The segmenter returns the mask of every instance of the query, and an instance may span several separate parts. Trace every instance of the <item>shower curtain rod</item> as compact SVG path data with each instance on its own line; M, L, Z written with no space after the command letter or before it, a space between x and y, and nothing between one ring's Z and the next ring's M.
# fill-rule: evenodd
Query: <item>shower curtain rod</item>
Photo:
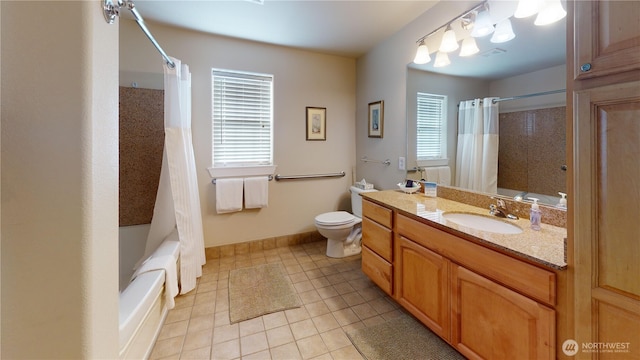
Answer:
M566 89L558 89L560 90L555 90L536 93L529 94L510 97L504 98L493 99L492 102L495 103L503 101L514 100L525 98L547 95L566 92Z
M135 4L130 0L117 0L115 5L113 0L103 0L103 9L105 18L108 24L112 24L114 21L116 16L119 16L119 11L122 6L125 6L132 14L136 22L144 33L161 55L170 68L175 68L175 63L170 58L155 39L144 23L144 20L135 7Z

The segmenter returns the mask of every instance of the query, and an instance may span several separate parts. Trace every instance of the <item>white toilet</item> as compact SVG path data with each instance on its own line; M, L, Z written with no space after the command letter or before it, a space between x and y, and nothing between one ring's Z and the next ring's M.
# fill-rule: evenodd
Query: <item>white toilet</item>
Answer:
M351 185L350 189L353 214L343 211L330 212L321 214L315 217L315 224L320 234L327 238L327 257L340 258L355 255L361 253L361 244L362 200L361 193L376 191L376 189L364 190Z

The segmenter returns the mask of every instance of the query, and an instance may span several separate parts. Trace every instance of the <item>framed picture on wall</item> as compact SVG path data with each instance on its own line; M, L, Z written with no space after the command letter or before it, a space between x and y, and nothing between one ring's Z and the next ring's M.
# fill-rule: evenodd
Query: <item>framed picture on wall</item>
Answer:
M306 141L326 141L326 108L312 107L306 107Z
M373 102L368 104L369 113L368 117L369 121L368 130L368 136L374 138L383 138L384 112L384 103L381 99L381 101Z

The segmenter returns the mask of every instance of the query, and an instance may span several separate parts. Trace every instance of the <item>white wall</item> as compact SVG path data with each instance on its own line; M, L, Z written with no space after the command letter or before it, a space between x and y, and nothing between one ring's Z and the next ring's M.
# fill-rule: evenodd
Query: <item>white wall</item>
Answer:
M553 67L491 82L489 96L495 96L503 98L557 90L566 89L566 64ZM566 92L555 94L545 95L516 100L502 101L499 106L501 113L562 106L566 106Z
M377 46L357 61L357 94L356 137L357 179L364 178L372 181L377 188L384 189L396 188L395 184L405 178L405 170L398 170L398 156L407 157L406 126L406 89L407 65L413 61L417 47L416 40L434 30L473 6L478 2L466 1L440 1L404 28ZM384 139L368 138L368 103L379 100L385 101ZM380 164L364 163L359 160L364 156L373 159L390 159L392 163L388 168Z
M169 55L180 59L189 66L192 74L192 130L202 208L205 242L206 247L236 243L315 230L314 217L320 213L341 209L350 210L349 186L353 183L352 173L355 166L355 59L327 55L194 32L153 23L147 23L155 38ZM269 208L218 215L215 210L215 188L206 169L211 166L211 68L218 68L274 74L274 159L278 173L285 175L332 173L346 171L345 178L280 182L274 181L269 182ZM134 22L120 19L120 80L122 86L128 86L135 81L141 85L155 83L162 72L162 59ZM307 106L327 108L327 141L305 141L305 110Z
M1 162L2 318L2 358L12 359L29 358L116 358L118 354L118 269L117 265L118 191L117 75L118 27L106 25L99 2L36 2L2 1L2 35Z

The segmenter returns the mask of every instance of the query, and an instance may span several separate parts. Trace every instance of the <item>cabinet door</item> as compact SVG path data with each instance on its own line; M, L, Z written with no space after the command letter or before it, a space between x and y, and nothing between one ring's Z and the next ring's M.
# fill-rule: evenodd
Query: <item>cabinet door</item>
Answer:
M465 356L471 359L555 359L555 311L460 266L451 266L452 280L451 318L452 322L452 344Z
M449 289L449 260L403 237L397 238L396 271L397 300L402 305L434 332L447 341L450 339Z
M640 273L640 192L640 94L640 81L582 90L575 94L576 103L575 136L576 141L574 187L576 216L573 230L575 262L581 266L575 266L575 301L576 312L575 340L579 343L616 343L631 344L629 351L580 353L579 356L603 359L640 359Z
M613 74L636 69L640 69L640 1L575 1L574 16L575 25L574 78L579 79Z

